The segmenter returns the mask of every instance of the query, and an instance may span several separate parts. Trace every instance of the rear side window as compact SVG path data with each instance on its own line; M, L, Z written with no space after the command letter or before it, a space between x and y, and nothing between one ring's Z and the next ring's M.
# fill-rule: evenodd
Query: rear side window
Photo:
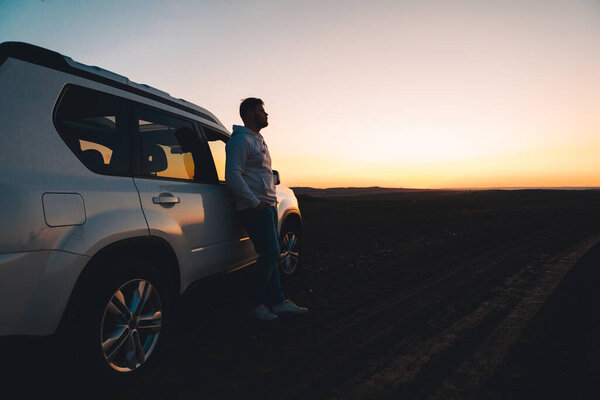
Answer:
M209 159L202 141L192 122L156 110L139 107L137 111L137 120L140 155L140 175L210 183L215 181L214 171L209 166Z
M75 86L68 86L63 95L55 115L55 123L58 131L68 146L89 170L99 173L123 175L130 174L130 137L127 133L127 117L125 101L117 97L86 88Z

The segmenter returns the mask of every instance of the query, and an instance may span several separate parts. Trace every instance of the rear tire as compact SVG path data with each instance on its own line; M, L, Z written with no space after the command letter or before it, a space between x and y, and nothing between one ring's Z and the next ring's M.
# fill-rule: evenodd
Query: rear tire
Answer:
M106 383L125 383L135 379L152 365L158 357L171 322L171 295L168 291L168 285L151 260L130 258L118 260L113 259L95 266L94 270L78 288L73 296L64 337L65 350L72 356L67 362L73 366L85 381L91 380Z

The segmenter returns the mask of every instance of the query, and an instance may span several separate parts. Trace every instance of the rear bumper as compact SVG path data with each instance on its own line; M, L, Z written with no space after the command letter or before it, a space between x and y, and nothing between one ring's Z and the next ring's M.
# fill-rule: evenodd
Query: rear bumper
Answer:
M11 335L49 335L55 333L68 301L73 288L79 275L89 260L89 257L62 251L47 250L40 251L0 254L0 336Z

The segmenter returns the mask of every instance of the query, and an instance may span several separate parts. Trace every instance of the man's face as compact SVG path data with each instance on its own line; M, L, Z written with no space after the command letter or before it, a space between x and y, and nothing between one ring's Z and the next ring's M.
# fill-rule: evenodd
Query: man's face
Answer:
M267 126L268 126L268 115L264 109L264 105L260 105L256 107L254 114L256 125L261 129Z

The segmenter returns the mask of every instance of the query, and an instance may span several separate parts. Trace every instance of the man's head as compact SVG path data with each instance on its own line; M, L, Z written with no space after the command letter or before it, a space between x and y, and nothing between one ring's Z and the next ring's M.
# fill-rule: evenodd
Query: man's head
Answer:
M258 133L264 127L268 126L268 115L264 109L264 104L262 100L258 98L245 98L240 105L240 115L243 121L245 126L253 130Z

